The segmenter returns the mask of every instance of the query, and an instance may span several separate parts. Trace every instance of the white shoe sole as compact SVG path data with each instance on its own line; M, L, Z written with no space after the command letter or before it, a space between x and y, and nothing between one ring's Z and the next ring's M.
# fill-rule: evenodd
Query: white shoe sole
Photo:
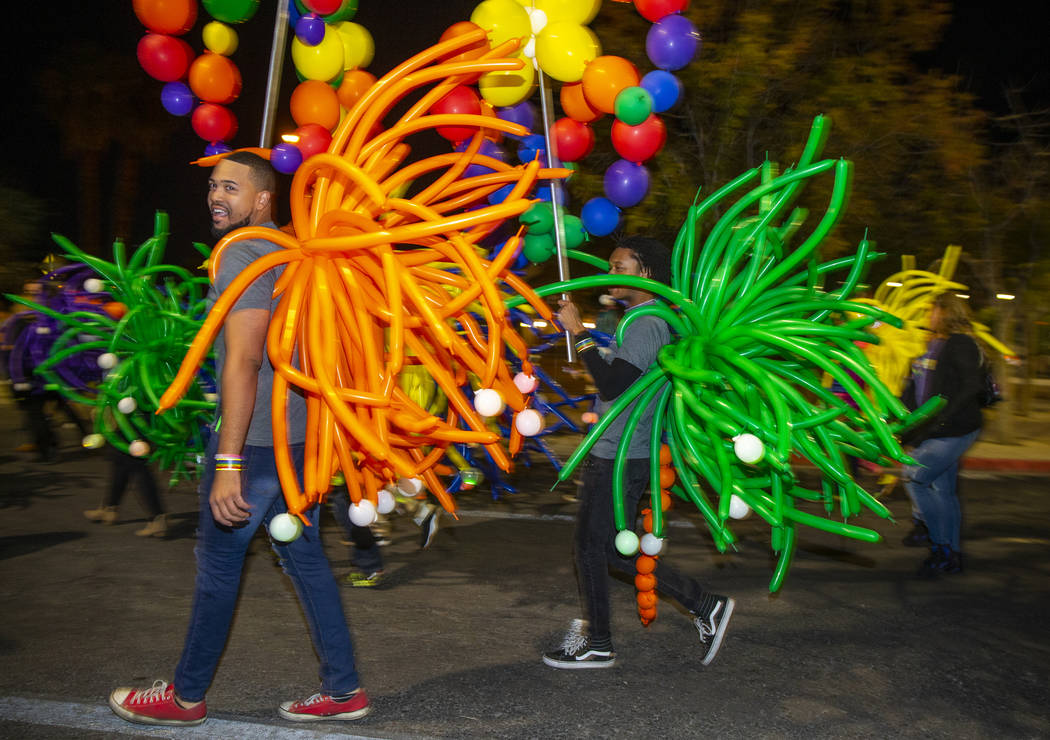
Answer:
M711 645L706 655L702 661L702 665L709 665L715 658L719 650L726 630L735 606L735 600L729 597L726 602L724 613L719 620L718 626L712 638Z

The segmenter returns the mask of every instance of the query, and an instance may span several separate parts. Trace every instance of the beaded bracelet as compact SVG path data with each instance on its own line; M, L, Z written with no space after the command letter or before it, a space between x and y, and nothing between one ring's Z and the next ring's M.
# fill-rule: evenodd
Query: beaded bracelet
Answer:
M575 348L578 353L581 353L588 350L596 348L596 341L589 335L575 342Z

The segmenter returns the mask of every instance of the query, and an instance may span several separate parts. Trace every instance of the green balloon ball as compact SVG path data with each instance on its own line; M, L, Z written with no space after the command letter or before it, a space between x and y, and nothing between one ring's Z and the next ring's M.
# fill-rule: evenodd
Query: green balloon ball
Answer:
M203 0L204 8L214 19L225 23L236 24L247 22L254 16L258 8L259 0Z
M652 97L648 91L638 86L624 88L616 97L614 104L615 117L627 126L635 126L644 122L652 114L653 101Z
M575 249L584 243L587 239L588 235L580 218L572 214L562 214L562 221L563 243L566 249Z
M556 252L556 245L550 233L538 234L534 234L528 233L524 239L523 254L531 263L542 263L549 259Z
M533 205L519 217L519 222L527 228L529 235L538 235L549 234L553 229L554 224L553 211L550 202L538 202Z

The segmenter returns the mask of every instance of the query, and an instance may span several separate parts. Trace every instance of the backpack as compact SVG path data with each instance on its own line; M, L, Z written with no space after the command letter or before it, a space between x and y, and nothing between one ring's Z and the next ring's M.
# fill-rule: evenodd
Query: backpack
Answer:
M982 364L983 377L977 399L981 407L989 407L1003 400L999 384L998 385L989 363Z

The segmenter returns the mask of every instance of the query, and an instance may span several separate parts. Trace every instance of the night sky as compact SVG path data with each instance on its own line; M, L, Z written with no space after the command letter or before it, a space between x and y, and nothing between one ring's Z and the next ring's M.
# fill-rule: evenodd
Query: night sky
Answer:
M0 182L46 199L50 210L40 238L52 230L76 238L76 179L71 164L59 151L57 131L42 117L35 78L43 65L62 63L63 55L78 39L95 39L106 48L126 52L128 66L139 70L134 47L144 31L134 15L129 0L56 0L32 4L19 3L8 28L12 40L4 48L5 143ZM1050 103L1043 3L959 1L955 5L955 16L938 50L927 57L929 64L960 75L986 108L1000 109L1003 85L1028 85L1032 106ZM204 143L193 133L187 116L173 135L163 161L145 163L136 204L136 233L125 236L135 245L150 235L153 209L162 208L172 213L173 237L169 253L175 262L191 259L190 240L209 240L203 203L206 172L187 163L203 153ZM376 56L368 71L380 75L411 54L435 42L447 25L467 19L478 0L448 0L421 2L414 0L362 0L355 21L369 29L376 41ZM232 106L240 120L240 132L233 143L237 146L257 146L273 17L273 0L265 0L254 19L238 28L242 45L233 56L245 79L242 97ZM294 128L287 111L287 98L296 82L287 61L277 131ZM211 18L202 9L197 26L185 37L199 50L199 28ZM154 82L155 96L139 101L167 117L158 99L162 83ZM70 68L70 76L83 73Z

